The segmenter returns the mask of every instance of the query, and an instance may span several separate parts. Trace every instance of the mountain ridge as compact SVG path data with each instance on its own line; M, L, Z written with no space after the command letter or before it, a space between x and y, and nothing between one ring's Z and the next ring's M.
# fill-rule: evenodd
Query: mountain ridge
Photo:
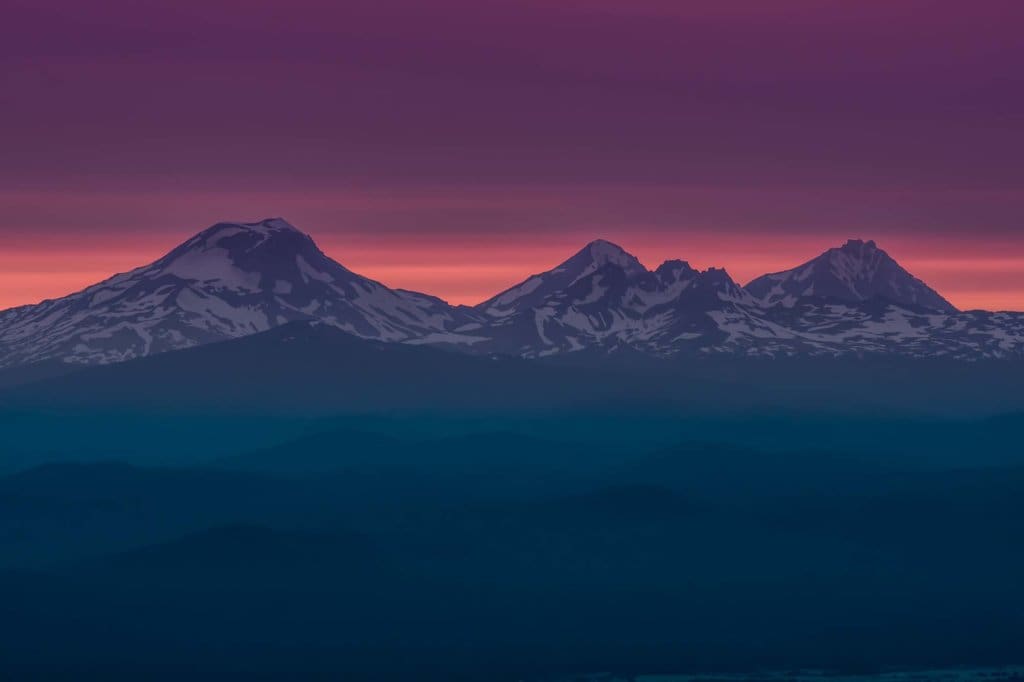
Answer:
M627 348L660 358L683 354L726 354L767 357L799 355L897 355L969 359L1024 356L1024 313L962 312L902 267L873 241L851 240L792 269L759 277L742 287L721 267L698 271L682 260L667 260L652 271L623 248L605 239L594 240L554 268L531 276L475 306L454 306L435 296L391 287L353 272L324 253L309 236L280 217L250 223L219 222L198 233L153 262L63 297L0 312L0 369L56 360L74 364L105 364L255 334L295 321L320 321L363 339L443 347L474 354L533 358L589 350L609 352Z

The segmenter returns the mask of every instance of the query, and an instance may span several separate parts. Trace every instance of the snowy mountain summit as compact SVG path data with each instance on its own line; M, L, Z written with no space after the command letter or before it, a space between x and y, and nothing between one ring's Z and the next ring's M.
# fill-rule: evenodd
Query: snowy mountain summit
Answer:
M475 308L490 320L489 330L482 332L492 341L479 346L526 356L539 356L597 347L611 349L627 346L660 354L669 347L680 349L717 335L716 315L734 315L739 304L754 304L754 300L722 270L713 268L702 273L680 260L668 261L652 272L619 246L602 239L589 244L573 256L550 271L533 276Z
M351 271L324 254L310 237L278 217L254 223L219 223L195 235L157 261L65 297L0 312L0 368L51 360L83 364L109 363L254 334L297 320L318 321L365 339L447 347L459 352L537 357L587 351L612 354L623 349L659 357L717 355L770 357L801 356L895 355L921 358L944 357L968 360L1024 356L1024 313L960 312L871 241L852 240L793 269L759 277L743 288L719 267L701 271L680 260L668 260L651 271L620 246L598 239L550 270L535 275L472 308L452 306L432 296L388 287Z
M0 312L0 367L51 359L90 364L112 362L252 334L295 320L321 320L362 337L398 342L452 325L457 311L435 297L392 289L351 272L324 254L311 239L280 217L253 223L219 223L201 232L150 265L113 277L70 296Z
M919 307L949 313L957 312L956 308L936 292L904 269L873 241L849 240L844 246L830 249L821 255L791 270L762 276L749 283L746 289L760 300L770 305L779 303L790 307L802 298L814 297L856 303L881 298L903 305Z
M578 284L596 273L614 271L628 277L647 272L636 258L615 244L604 240L596 240L591 242L573 256L550 271L535 275L488 300L478 305L477 309L496 317L502 317L521 310L539 307L549 298L558 296L572 288L579 288Z

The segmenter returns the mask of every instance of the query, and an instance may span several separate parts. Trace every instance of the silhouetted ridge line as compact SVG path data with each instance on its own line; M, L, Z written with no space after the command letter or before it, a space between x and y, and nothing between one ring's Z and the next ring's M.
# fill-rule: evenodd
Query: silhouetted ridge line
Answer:
M753 357L889 355L964 359L1020 357L1024 352L1024 313L961 312L872 242L852 239L793 269L756 278L743 288L723 269L695 270L684 260L668 260L652 271L620 246L600 238L555 267L531 277L474 307L454 306L430 295L389 287L353 272L323 253L310 237L279 217L251 223L222 222L205 229L154 262L59 299L0 312L0 369L45 363L106 364L255 334L295 321L316 321L360 338L386 342L436 346L476 355L506 355L533 358L579 352L618 353L626 349L653 357L719 355Z

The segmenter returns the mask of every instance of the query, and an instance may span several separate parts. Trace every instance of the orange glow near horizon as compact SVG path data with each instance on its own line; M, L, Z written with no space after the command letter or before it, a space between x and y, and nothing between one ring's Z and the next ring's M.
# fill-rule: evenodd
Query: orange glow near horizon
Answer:
M959 308L1024 309L1024 120L1022 2L778 0L603 0L543 1L422 0L251 2L220 0L181 2L18 0L4 4L2 147L0 167L0 309L69 294L114 273L148 263L211 223L284 217L349 269L388 284L471 305L558 263L596 237L617 242L651 268L672 257L697 267L724 266L738 283L797 265L850 238L871 239Z
M535 274L552 268L583 246L587 239L513 245L498 238L473 244L402 245L370 242L367 238L348 239L343 235L330 235L318 240L325 252L355 272L395 288L409 289L438 296L454 304L474 305ZM177 236L168 241L150 237L131 247L32 250L27 245L0 253L0 310L70 294L115 274L152 262L176 243ZM961 253L915 255L910 242L888 250L898 261L961 309L1024 310L1024 258L1005 257L998 254ZM741 285L761 274L788 269L810 259L835 242L827 242L808 248L806 236L763 243L713 239L713 235L688 234L682 241L663 234L614 240L652 269L668 258L683 258L696 268L725 267Z
M1008 213L1024 208L1024 193L1017 191L948 191L937 197L933 192L775 189L656 186L554 186L545 188L505 186L365 189L242 190L169 188L165 190L0 190L5 219L0 250L0 310L66 295L115 274L145 265L219 219L252 221L279 215L311 235L327 254L353 271L391 286L432 294L455 304L476 304L538 272L549 270L597 237L617 243L652 269L667 259L681 258L697 268L724 267L741 285L762 274L790 269L851 238L873 239L908 270L962 309L1024 310L1024 236L1013 230L975 227L986 206Z

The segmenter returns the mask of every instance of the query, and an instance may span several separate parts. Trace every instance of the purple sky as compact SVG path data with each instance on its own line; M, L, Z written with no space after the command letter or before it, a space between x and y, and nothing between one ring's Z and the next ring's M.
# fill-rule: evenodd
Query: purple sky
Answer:
M702 266L723 264L740 280L795 264L849 237L871 238L961 306L1024 307L1024 2L989 0L974 3L913 0L606 1L384 0L203 2L6 0L0 30L0 118L4 133L0 172L0 307L57 295L153 257L214 221L281 215L314 235L341 263L393 285L420 288L462 303L478 299L555 262L595 236L617 240L648 263L679 256Z

